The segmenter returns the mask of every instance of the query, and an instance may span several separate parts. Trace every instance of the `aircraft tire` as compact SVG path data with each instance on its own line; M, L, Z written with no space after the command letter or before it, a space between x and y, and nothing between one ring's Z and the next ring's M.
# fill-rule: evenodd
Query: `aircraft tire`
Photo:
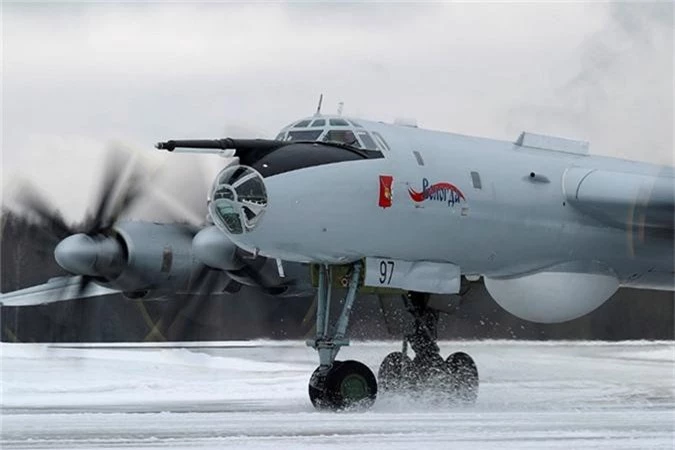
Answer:
M320 410L328 408L325 392L325 386L326 376L328 372L325 368L319 367L312 373L308 386L308 390L310 401L315 408ZM332 367L333 367L341 362L335 361Z
M450 355L446 360L447 365L453 377L454 399L461 404L472 405L476 403L479 387L479 376L477 367L473 359L467 354L463 352L457 352Z
M407 390L411 387L411 381L410 372L413 367L413 362L411 358L401 352L392 352L384 358L379 368L377 378L380 391L385 392L399 392Z
M337 361L327 370L323 368L317 368L310 379L309 394L312 403L318 410L364 410L372 407L377 395L377 382L373 373L368 367L357 361L350 360L342 362Z
M430 354L423 357L417 355L413 361L413 377L416 390L427 392L443 392L447 391L449 386L452 386L452 376L449 366L439 354Z

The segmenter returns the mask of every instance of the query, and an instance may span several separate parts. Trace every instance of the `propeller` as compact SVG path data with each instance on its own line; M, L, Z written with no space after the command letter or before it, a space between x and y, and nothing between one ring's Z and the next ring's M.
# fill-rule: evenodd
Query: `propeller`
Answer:
M214 269L206 265L202 264L191 281L187 295L168 303L161 317L160 321L163 326L165 339L170 340L185 340L193 330L189 329L189 325L195 322L200 323L209 317L209 308L213 305L211 295L222 283L223 272L218 269ZM231 278L223 290L237 292L242 286Z
M114 236L113 228L116 223L142 195L142 180L140 168L126 152L118 148L112 148L107 155L98 194L90 214L82 223L75 225L68 224L57 210L51 206L42 194L30 184L26 184L16 197L16 201L25 211L38 219L40 232L56 245L54 256L58 264L69 273L81 276L77 289L77 295L81 294L93 280L102 276L111 275L120 270L123 260L124 250ZM105 253L108 266L101 272L102 268L97 266L98 258Z
M124 150L112 148L107 155L98 196L92 208L94 212L79 225L68 225L58 211L49 205L41 193L31 185L26 185L22 191L17 194L17 202L30 213L34 214L45 227L45 232L50 233L54 239L59 241L72 234L81 233L91 236L107 232L122 214L126 212L133 203L141 194L140 171L138 167L133 165L133 159L125 155Z

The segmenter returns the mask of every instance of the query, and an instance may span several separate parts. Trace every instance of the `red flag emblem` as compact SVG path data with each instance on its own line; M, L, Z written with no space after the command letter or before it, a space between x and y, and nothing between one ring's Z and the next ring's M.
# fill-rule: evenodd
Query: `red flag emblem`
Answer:
M393 176L389 175L379 175L379 200L378 205L383 208L387 208L392 206L392 192Z

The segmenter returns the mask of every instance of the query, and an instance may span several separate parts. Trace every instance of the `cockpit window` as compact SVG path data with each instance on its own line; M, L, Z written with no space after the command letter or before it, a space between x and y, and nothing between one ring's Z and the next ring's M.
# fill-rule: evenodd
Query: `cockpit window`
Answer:
M251 202L261 204L266 201L266 192L261 178L256 176L251 176L247 179L242 178L239 185L235 189L238 199L243 202Z
M262 175L251 167L239 165L232 165L219 172L211 196L212 200L209 205L209 211L216 225L225 232L233 234L241 234L245 231L250 231L256 226L257 222L265 211L267 204L267 195Z
M349 126L348 122L346 120L340 119L330 119L329 122L331 126Z
M373 134L378 141L386 150L390 151L390 147L389 146L380 133L376 132L373 132Z
M296 131L289 131L287 140L292 141L314 141L318 139L322 132L322 130L300 130Z
M323 139L324 142L334 142L341 143L357 148L361 148L361 146L353 132L349 130L330 130ZM333 121L331 118L331 125Z
M289 142L293 141L320 142L332 142L347 145L357 149L379 152L384 151L390 151L390 147L381 134L366 127L354 120L341 117L333 117L316 116L300 120L288 126L277 136L276 140L281 140Z
M275 140L283 140L284 136L285 133L283 132L281 133L280 133L276 136Z
M378 150L378 148L375 142L367 132L363 131L357 131L357 134L364 146L364 148L372 150Z

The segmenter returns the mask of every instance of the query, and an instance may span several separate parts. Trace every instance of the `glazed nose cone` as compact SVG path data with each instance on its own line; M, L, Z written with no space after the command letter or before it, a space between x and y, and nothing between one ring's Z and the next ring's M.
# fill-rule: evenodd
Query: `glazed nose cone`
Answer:
M75 234L64 239L55 248L54 255L57 263L65 270L73 274L82 275L96 275L95 266L98 254L98 246L96 241L86 234Z

